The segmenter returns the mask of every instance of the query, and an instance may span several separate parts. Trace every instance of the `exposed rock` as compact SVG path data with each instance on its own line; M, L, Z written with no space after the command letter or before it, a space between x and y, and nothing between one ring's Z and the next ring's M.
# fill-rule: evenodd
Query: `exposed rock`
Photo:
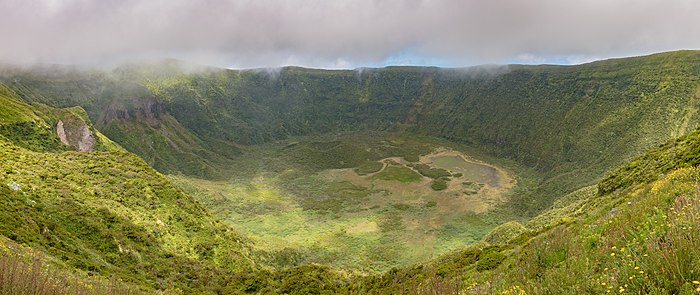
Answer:
M79 151L90 151L94 150L96 140L89 127L83 122L76 124L66 124L62 121L57 122L57 134L61 142L69 146L73 149Z
M151 119L157 119L161 117L161 115L165 114L165 104L161 101L154 97L138 97L136 98L113 102L104 112L102 120L105 122L109 122L114 120L136 118L141 117Z

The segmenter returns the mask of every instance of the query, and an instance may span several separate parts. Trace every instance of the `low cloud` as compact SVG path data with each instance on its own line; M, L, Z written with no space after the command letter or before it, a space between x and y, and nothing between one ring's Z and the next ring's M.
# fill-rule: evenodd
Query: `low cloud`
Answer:
M104 64L138 59L174 58L200 64L239 68L273 67L287 65L335 68L346 68L381 65L396 55L409 51L414 55L449 60L454 66L517 61L545 62L555 57L565 60L589 60L593 57L626 56L667 50L700 48L700 19L696 14L700 9L700 2L695 0L579 0L542 0L536 1L502 0L481 1L419 0L392 1L382 0L276 0L264 1L244 0L228 1L152 0L91 1L87 0L0 0L0 35L3 41L0 61L11 63L33 63Z

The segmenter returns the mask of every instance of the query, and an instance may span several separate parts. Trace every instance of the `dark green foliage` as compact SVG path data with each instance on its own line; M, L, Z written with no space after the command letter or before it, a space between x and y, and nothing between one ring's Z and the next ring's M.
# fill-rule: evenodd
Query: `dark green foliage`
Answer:
M476 266L476 271L483 271L495 269L497 267L508 257L502 253L500 248L488 248L483 250L477 261Z
M49 127L42 127L33 122L18 122L16 123L0 125L0 135L17 145L34 151L62 151L69 150L67 146L60 142L53 129Z
M462 250L452 254L448 254L443 257L441 257L434 262L436 268L436 272L438 276L444 277L458 272L465 271L475 263L477 262L479 258L482 253L482 250L477 248L468 249Z
M283 294L336 294L338 282L331 270L326 267L314 265L307 265L296 268L287 271L281 272L280 276L282 277L279 292Z
M381 170L384 166L384 164L374 161L370 161L364 163L358 167L353 170L359 175L365 175L377 172Z
M434 168L426 164L417 164L410 166L413 168L417 171L424 176L435 179L452 176L452 174L448 171L444 169L438 168Z
M294 162L304 165L315 170L347 168L357 167L366 164L367 160L373 157L374 155L355 143L338 140L331 140L329 141L323 141L305 142L285 151Z
M448 187L448 183L449 179L444 178L440 178L438 179L434 179L431 183L431 187L433 190L438 191L444 190Z

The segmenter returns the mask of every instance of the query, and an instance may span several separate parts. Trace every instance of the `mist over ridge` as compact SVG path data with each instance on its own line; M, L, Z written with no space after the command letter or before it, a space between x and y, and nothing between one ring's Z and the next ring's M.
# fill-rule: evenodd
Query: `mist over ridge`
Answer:
M90 1L27 1L0 0L0 8L7 13L0 22L0 32L5 42L0 61L14 63L46 63L98 65L115 64L134 59L174 58L197 64L234 68L255 68L293 65L317 68L347 68L407 65L462 67L466 65L515 63L538 64L543 63L576 64L590 60L700 47L698 39L686 37L697 35L700 25L692 13L699 9L697 1L618 1L604 4L594 0L563 3L559 1L546 0L523 3L508 0L485 3L477 1L322 1L209 1L205 3L186 1L124 1L112 2Z

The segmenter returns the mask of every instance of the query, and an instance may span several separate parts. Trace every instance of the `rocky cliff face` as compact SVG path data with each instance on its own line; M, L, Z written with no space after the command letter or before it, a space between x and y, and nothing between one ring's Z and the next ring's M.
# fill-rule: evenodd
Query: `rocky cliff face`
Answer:
M139 97L128 100L115 102L105 109L103 113L102 122L109 122L114 120L138 118L159 119L165 112L165 104L154 97Z
M65 144L77 151L93 151L96 143L95 137L89 127L85 123L81 121L74 123L65 123L61 120L59 120L56 127L58 138Z

